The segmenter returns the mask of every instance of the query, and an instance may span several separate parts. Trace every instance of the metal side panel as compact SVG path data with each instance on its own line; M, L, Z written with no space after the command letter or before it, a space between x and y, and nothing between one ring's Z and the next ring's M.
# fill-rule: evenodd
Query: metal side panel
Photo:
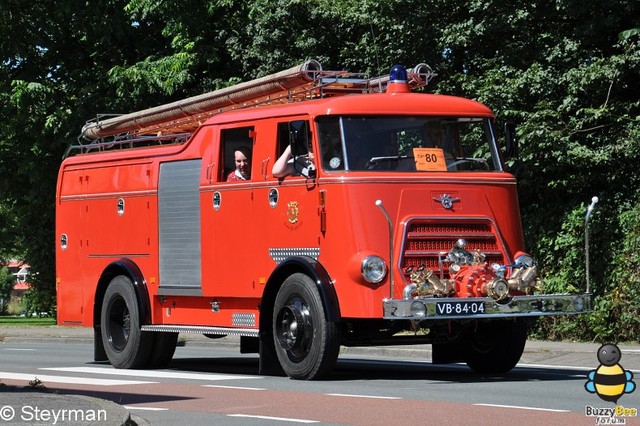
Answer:
M159 244L159 294L190 295L201 295L201 241L199 187L199 179L201 168L201 159L161 163L160 170L158 197Z

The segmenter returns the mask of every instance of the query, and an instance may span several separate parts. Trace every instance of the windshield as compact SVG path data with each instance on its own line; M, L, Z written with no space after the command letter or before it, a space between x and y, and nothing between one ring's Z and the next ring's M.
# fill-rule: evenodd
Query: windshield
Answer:
M439 172L500 171L502 168L489 118L433 117L418 116L414 117L400 116L368 117L322 117L317 120L322 154L322 168L327 171L374 171Z

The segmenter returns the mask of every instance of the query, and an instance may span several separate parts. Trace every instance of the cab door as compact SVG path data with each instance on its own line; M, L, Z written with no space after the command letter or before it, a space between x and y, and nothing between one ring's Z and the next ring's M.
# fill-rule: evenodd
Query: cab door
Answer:
M310 133L304 136L312 153L316 149L308 117L299 117L284 117L280 119L272 119L267 131L270 143L265 145L262 153L262 164L267 164L260 178L261 183L255 188L255 211L262 224L261 232L265 241L266 256L269 267L265 269L266 277L277 265L288 257L304 255L318 259L321 237L317 179L300 174L302 167L297 167L288 175L282 178L275 178L272 173L273 165L286 149L291 140L291 131L298 132L303 128ZM299 125L305 121L304 127Z
M255 282L253 268L254 233L257 226L254 210L254 178L259 168L252 159L256 132L254 124L244 124L221 126L214 131L218 149L213 150L212 160L207 166L203 166L205 179L210 182L201 191L202 231L202 261L203 295L218 297L249 297L255 295ZM235 154L242 150L250 160L249 176L244 180L233 178L235 167Z

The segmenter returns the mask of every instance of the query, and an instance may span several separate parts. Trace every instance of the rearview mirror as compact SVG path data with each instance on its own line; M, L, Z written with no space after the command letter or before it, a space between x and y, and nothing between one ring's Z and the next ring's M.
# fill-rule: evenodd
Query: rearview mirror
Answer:
M308 122L304 120L298 120L289 122L289 140L291 147L291 151L294 158L303 155L307 155L309 151L308 147L309 143L309 135Z
M303 120L299 120L289 122L289 140L293 157L293 166L295 171L307 178L315 178L316 174L315 166L309 157L311 151L310 147L309 132L309 125L307 121Z

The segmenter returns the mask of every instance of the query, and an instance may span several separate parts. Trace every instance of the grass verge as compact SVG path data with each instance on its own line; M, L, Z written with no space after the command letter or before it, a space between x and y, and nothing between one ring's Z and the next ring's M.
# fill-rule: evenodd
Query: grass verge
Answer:
M56 319L51 317L20 317L0 316L0 326L9 326L13 325L20 326L49 326L56 325Z

